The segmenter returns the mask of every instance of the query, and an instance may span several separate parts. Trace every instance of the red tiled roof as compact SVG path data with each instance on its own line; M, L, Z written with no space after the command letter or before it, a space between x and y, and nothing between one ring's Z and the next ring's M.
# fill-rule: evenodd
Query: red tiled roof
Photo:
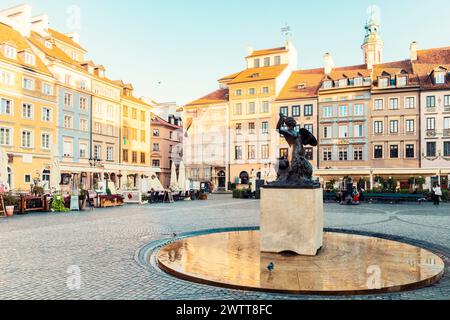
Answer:
M450 47L445 47L441 48L437 48L422 50L418 50L417 55L417 60L413 62L413 68L414 72L418 74L420 83L422 89L450 89ZM447 68L446 83L439 85L434 84L431 76L434 70L439 67Z
M312 97L316 97L321 84L324 77L324 70L322 67L317 69L313 69L294 71L291 75L286 84L276 99L277 101L298 99Z
M207 105L220 103L229 101L229 90L227 89L219 89L201 98L191 102L186 105L186 106Z
M367 65L363 65L347 66L334 68L331 73L326 77L332 80L338 80L342 79L347 78L351 79L357 77L370 77L371 75L371 70L367 69Z
M286 47L276 47L278 48L273 48L260 50L252 51L254 52L250 55L246 57L248 58L262 56L267 55L287 52L287 51Z
M273 66L256 68L252 68L246 69L241 72L234 78L227 83L229 84L233 84L249 82L257 81L270 80L277 78L286 68L288 64L283 64L281 65L277 65Z
M78 49L86 52L86 50L68 36L53 29L49 28L48 31L50 35L56 39L65 43L69 45Z
M409 85L419 85L419 79L418 75L414 73L412 64L410 60L404 60L402 61L397 61L385 63L374 65L373 70L373 81L377 81L378 77L379 77L386 73L393 77L400 74L405 73L408 75L409 81Z

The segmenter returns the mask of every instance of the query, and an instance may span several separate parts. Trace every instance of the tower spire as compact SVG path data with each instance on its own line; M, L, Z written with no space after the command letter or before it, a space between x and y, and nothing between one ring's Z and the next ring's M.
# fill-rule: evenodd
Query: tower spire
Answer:
M367 10L368 17L366 21L365 28L366 33L365 36L364 41L361 47L363 51L365 64L367 64L367 69L372 69L374 64L378 64L382 63L382 59L383 43L380 32L380 11L379 7L375 6L370 6Z

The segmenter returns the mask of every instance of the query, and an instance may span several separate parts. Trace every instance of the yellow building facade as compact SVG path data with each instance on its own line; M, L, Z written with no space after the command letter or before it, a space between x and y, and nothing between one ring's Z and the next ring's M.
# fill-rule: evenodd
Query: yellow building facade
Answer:
M6 17L2 16L0 23L0 97L1 101L0 120L0 144L8 155L8 179L12 189L29 191L34 179L49 181L49 170L51 159L51 150L57 141L56 127L57 113L57 106L55 82L51 74L39 57L35 55L26 39L27 34L22 34L13 28L14 23Z

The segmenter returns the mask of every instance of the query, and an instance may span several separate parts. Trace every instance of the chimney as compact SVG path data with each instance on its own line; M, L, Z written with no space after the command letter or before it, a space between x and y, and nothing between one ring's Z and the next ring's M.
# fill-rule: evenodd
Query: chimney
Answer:
M72 32L70 33L64 34L76 43L79 44L80 42L80 37L78 33L76 32Z
M326 75L329 75L332 71L332 70L335 66L332 56L330 53L325 53L324 56L324 71Z
M105 68L101 65L97 66L96 66L94 70L94 73L98 76L102 78L106 77L105 76Z
M36 16L32 18L31 19L31 30L38 33L40 35L44 37L48 36L47 30L49 25L49 18L47 14L41 14L43 15Z
M31 16L31 12L32 6L24 4L0 11L0 15L11 23L7 24L10 25L16 30L21 33L22 36L26 37L30 37Z
M410 57L411 61L417 61L418 56L417 55L418 45L416 41L413 41L410 46Z
M248 46L247 49L247 55L250 56L252 55L254 51L252 47L250 46Z

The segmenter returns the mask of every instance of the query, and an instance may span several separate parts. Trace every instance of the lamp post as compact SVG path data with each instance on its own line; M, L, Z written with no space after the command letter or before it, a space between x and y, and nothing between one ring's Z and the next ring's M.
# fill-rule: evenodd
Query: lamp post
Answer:
M91 158L93 157L89 158L89 163L91 168L95 168L103 161L97 157ZM91 187L93 187L94 178L94 174L92 171L91 175L92 179L91 180Z

